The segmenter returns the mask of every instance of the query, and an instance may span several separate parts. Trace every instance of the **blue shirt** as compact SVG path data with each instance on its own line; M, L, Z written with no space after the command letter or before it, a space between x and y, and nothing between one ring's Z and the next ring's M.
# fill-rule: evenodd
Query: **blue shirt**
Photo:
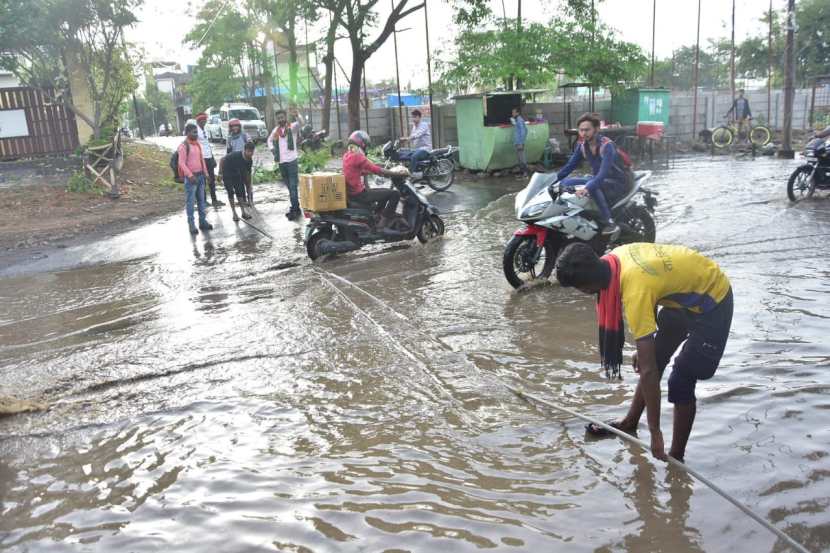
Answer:
M524 119L520 115L515 118L514 127L514 145L524 145L525 143L528 132L527 125Z
M574 151L567 163L557 174L557 179L561 180L567 177L586 157L583 156L583 149L591 168L593 178L585 186L601 186L603 181L607 178L624 181L626 177L622 170L615 163L617 155L616 148L613 141L601 135L597 135L596 140L599 145L598 155L594 155L590 146L583 147L582 141L577 142Z

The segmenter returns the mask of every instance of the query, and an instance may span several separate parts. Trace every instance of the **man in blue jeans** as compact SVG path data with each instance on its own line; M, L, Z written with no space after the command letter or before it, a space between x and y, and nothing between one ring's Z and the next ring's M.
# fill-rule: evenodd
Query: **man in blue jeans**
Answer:
M413 127L410 136L401 138L401 142L408 142L413 151L410 160L410 171L413 180L417 180L423 177L423 173L416 170L419 162L429 159L432 148L431 131L429 123L422 120L422 113L416 108L412 113L412 117Z
M183 178L185 184L186 202L185 206L190 233L194 235L198 234L194 219L194 202L198 206L199 228L203 231L212 230L212 225L206 221L205 178L207 170L201 147L198 140L198 128L196 124L188 123L185 128L186 138L178 147L178 168L179 176Z
M575 193L579 196L590 195L596 204L602 219L602 235L612 235L618 232L620 228L614 223L606 196L617 198L625 193L629 177L619 158L614 142L599 134L600 121L597 114L585 113L577 121L579 140L568 162L557 174L557 180L561 181L562 187L586 186ZM584 160L588 160L593 174L589 177L565 178Z
M282 177L289 190L290 202L290 208L286 215L289 220L297 220L301 215L298 192L298 151L300 140L300 129L304 122L296 107L290 108L297 121L288 124L286 111L281 109L276 112L277 125L267 139L267 146L273 153L275 161L279 166Z

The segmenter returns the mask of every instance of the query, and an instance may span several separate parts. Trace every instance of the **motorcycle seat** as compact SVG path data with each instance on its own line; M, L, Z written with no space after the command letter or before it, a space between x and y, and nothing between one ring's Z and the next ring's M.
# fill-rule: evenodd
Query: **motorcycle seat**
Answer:
M444 156L445 155L449 153L450 149L446 147L444 148L435 149L431 151L431 155L438 157Z

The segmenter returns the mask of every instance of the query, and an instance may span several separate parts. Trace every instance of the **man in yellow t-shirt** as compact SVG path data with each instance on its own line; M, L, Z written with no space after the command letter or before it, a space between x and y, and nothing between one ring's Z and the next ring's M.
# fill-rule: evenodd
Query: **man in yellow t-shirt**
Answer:
M623 313L638 350L633 359L634 370L641 375L627 416L611 425L627 431L636 429L642 414L646 409L653 456L666 460L660 422L660 379L665 368L677 349L684 344L675 360L669 382L669 401L675 405L672 446L668 454L682 462L696 412L695 386L697 381L712 378L719 364L729 335L733 311L731 283L715 262L693 250L682 246L638 243L621 246L600 259L587 244L577 243L564 248L557 261L557 278L563 286L573 286L585 293L598 295L597 313L600 321L601 353L605 367L619 365L624 340L622 318ZM589 424L588 432L602 434L601 428Z

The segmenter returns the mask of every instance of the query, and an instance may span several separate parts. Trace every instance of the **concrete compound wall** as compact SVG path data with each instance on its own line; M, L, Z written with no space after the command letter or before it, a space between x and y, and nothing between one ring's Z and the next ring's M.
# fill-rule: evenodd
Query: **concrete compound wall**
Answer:
M566 103L561 102L530 104L524 105L523 112L526 119L534 118L538 110L549 124L551 136L566 144L564 132L570 120L570 128L574 126L577 118L589 108L588 100L577 99ZM699 91L696 131L714 127L724 122L724 116L731 106L730 90L710 91ZM692 138L693 95L691 91L672 91L669 124L666 133L685 141ZM766 124L777 130L782 129L784 116L784 93L781 89L772 91L771 110L767 109L767 90L750 91L746 93L755 121ZM420 107L433 129L433 142L435 146L458 145L458 137L455 104L435 105L435 112L432 117L427 117L428 107ZM369 125L368 130L375 144L381 144L387 140L408 134L408 130L401 132L397 108L371 108L368 113ZM812 89L800 89L795 92L793 129L810 129L810 108ZM613 122L610 97L595 97L595 109L605 121ZM340 140L348 139L348 116L346 106L340 106ZM332 108L330 134L332 139L338 138L337 112ZM312 113L316 129L322 121L322 112L315 109ZM366 115L362 110L360 119L362 128L366 126ZM404 128L409 123L404 113ZM817 104L816 108L829 108Z

